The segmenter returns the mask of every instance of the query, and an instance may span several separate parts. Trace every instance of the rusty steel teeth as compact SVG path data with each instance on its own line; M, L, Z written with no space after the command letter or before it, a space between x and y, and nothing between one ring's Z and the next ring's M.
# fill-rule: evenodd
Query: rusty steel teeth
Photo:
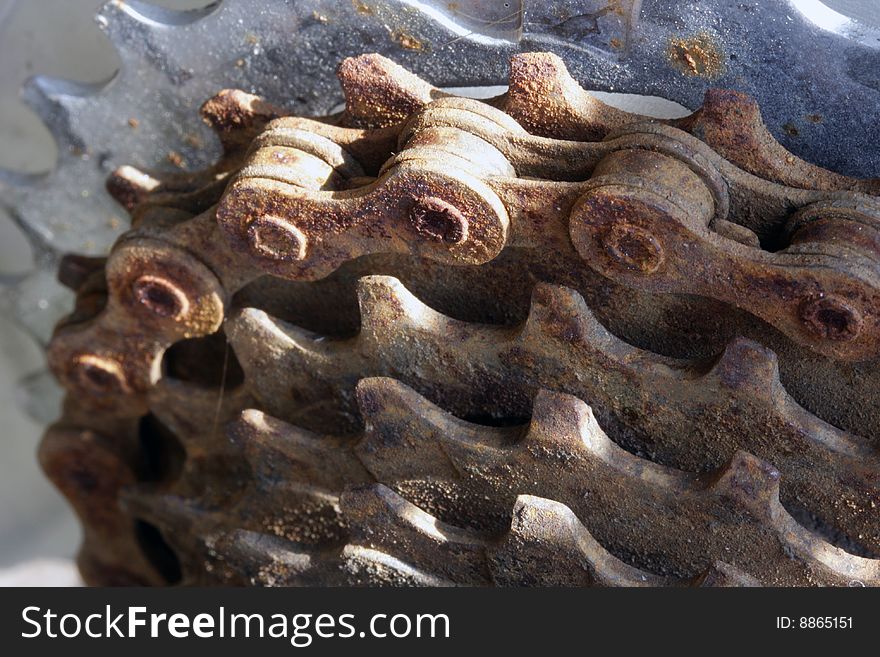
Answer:
M697 137L724 158L744 170L765 180L797 188L830 191L853 191L877 195L880 191L880 179L860 179L844 176L808 163L787 151L769 132L763 122L757 102L747 95L734 91L714 88L707 91L701 108L686 117L666 122ZM525 53L512 56L509 92L493 101L533 134L551 138L578 141L598 141L627 125L654 119L649 117L619 110L598 100L571 77L563 61L553 53Z
M509 91L485 102L449 95L377 54L346 59L337 70L347 107L334 117L301 117L240 90L223 90L202 106L202 117L219 136L224 154L209 170L169 175L122 166L108 179L108 190L132 215L132 227L105 258L65 257L58 277L78 294L75 311L58 325L49 348L49 364L68 393L63 420L47 432L39 457L48 475L70 500L86 529L79 562L87 581L98 584L747 586L754 585L880 585L880 314L880 183L829 172L792 156L767 132L755 101L734 91L710 90L701 109L682 119L661 121L611 108L588 94L551 53L526 53L512 58Z
M306 437L295 428L282 431L261 417L251 417L237 430L253 440L262 473L271 462L277 482L296 481L298 477L321 488L334 486L333 474L314 475L325 459L356 458L372 477L446 522L473 530L496 532L504 528L517 495L543 495L568 506L603 546L641 568L675 577L694 577L714 561L726 561L770 585L880 583L880 561L851 555L804 529L785 511L778 498L779 472L745 452L736 452L725 466L708 475L693 475L644 460L615 445L598 426L588 405L570 395L540 391L535 399L531 423L526 427L493 428L462 421L437 407L396 380L363 379L358 386L358 400L366 428L361 439L345 446L314 436ZM344 467L363 482L365 472L356 464Z
M94 431L57 425L47 431L40 446L39 457L42 469L72 505L83 526L83 539L76 562L85 581L92 585L117 586L159 585L167 582L161 573L149 559L144 550L144 530L117 505L122 490L135 484L138 479L131 455L123 453L118 441Z
M743 338L733 341L714 365L663 358L628 345L608 332L595 318L579 295L568 288L545 285L536 287L528 320L518 328L483 326L451 319L424 305L394 278L379 276L360 279L361 329L357 337L346 340L323 340L249 308L232 317L227 324L229 338L244 367L248 383L261 408L290 421L339 422L355 414L352 393L358 380L368 376L394 376L464 417L528 417L532 395L539 388L557 389L590 401L628 447L665 463L697 473L721 466L739 450L752 452L779 468L783 474L783 500L807 510L873 554L880 554L880 518L877 513L880 455L876 444L828 425L803 409L787 395L780 382L774 354Z
M247 584L272 585L300 585L385 586L389 585L546 586L756 586L757 580L724 563L715 563L694 579L663 578L627 565L602 548L564 504L526 495L518 496L512 509L510 528L499 538L466 531L443 523L380 484L347 491L341 498L341 507L351 531L350 541L340 548L320 551L299 545L274 536L239 530L223 534L212 542L213 550L224 567ZM547 569L548 557L552 558L556 567Z
M368 54L344 59L336 71L345 99L345 109L339 123L351 127L368 129L386 127L398 124L414 112L434 99L447 95L401 66L380 55Z
M308 551L296 544L273 536L239 530L222 536L216 541L214 549L228 569L241 583L254 586L422 586L434 587L450 586L453 584L423 572L382 552L349 545L328 553Z
M234 575L225 570L215 545L220 537L238 532L245 532L297 546L299 550L315 553L326 553L343 544L348 536L346 520L340 510L339 493L331 493L309 485L291 481L252 487L238 502L215 506L202 505L200 498L142 485L127 488L119 493L119 504L128 514L155 529L169 548L180 560L182 581L188 584L234 581ZM204 569L205 561L211 564L207 573Z

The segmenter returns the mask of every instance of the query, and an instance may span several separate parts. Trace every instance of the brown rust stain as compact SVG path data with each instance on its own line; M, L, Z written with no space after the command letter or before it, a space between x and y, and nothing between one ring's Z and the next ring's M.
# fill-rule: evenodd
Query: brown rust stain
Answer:
M725 71L724 54L714 37L706 31L690 37L682 37L672 38L667 49L667 56L671 65L678 70L688 76L712 79L719 77Z
M401 46L407 50L422 51L426 49L425 43L408 32L401 30L396 30L391 33L391 38Z
M202 141L200 136L195 134L190 133L185 136L184 140L186 144L194 148L199 149L203 148L204 145Z
M167 155L167 159L170 163L176 167L181 168L185 167L185 161L182 155L175 151L169 151Z

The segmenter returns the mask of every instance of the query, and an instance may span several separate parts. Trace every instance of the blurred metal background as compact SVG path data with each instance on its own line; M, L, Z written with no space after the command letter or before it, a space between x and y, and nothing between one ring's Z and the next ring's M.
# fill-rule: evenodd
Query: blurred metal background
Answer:
M94 24L94 14L104 0L0 0L0 166L35 173L52 168L57 151L49 132L19 98L19 89L26 78L36 73L95 82L109 78L119 66L118 55ZM0 315L0 464L0 569L23 561L47 557L72 557L79 543L79 529L65 502L44 478L36 462L35 453L43 428L42 421L55 416L59 395L42 376L33 380L44 403L33 411L33 418L26 411L24 394L19 380L44 369L42 350L7 317ZM33 256L27 241L4 212L0 209L0 278L29 270ZM176 10L205 6L205 0L160 0L156 3Z

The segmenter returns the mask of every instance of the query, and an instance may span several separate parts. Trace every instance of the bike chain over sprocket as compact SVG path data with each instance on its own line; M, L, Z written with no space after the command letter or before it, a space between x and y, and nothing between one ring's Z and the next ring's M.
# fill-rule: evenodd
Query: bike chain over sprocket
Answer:
M751 98L730 91L710 91L702 108L684 119L660 122L607 107L579 87L556 56L530 52L512 59L509 92L485 102L448 95L378 55L349 58L338 67L347 107L330 118L299 118L243 91L223 91L205 104L202 113L221 138L225 156L206 172L168 177L123 166L107 182L111 194L131 211L132 224L106 260L72 256L63 261L59 278L77 292L77 308L57 329L48 350L51 368L68 393L64 416L46 435L41 450L42 465L75 507L86 529L79 565L91 583L770 585L880 584L880 456L874 431L880 419L880 181L844 177L795 158L770 137Z

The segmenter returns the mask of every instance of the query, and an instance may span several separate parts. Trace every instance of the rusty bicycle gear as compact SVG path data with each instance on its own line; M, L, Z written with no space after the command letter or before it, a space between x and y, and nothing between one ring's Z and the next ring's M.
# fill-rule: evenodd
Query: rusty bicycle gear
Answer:
M880 585L880 456L875 431L880 421L880 181L840 176L789 154L765 129L755 102L740 93L710 90L701 109L682 119L661 122L608 107L579 86L554 54L515 54L507 93L486 101L452 96L377 54L345 59L338 70L347 105L337 116L300 118L254 95L226 89L205 103L202 116L220 135L224 157L204 172L171 176L124 166L110 177L107 190L131 211L132 225L106 259L67 256L58 275L77 295L76 309L57 328L49 348L49 365L68 393L63 419L48 431L41 449L42 466L74 505L86 529L79 566L90 583L309 585Z

